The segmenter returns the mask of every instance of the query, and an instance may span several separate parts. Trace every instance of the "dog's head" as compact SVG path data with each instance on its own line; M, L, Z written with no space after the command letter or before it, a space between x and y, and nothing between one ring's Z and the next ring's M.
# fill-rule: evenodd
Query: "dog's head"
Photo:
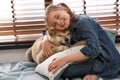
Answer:
M49 41L57 45L68 45L70 43L70 39L71 35L69 30L61 31L60 31L53 29L49 29L51 30L47 30L47 33Z

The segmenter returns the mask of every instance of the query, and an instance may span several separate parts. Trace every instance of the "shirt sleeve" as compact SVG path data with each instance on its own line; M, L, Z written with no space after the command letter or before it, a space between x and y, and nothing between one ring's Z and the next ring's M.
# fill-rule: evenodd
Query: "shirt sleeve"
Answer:
M92 18L88 16L85 16L80 19L80 24L79 28L80 28L82 32L82 36L86 41L87 42L86 46L85 46L81 49L80 50L83 54L90 57L90 58L94 58L98 56L100 52L100 48L101 50L100 45L100 44L98 36L97 31L98 26L101 26L96 22L98 21L96 21Z

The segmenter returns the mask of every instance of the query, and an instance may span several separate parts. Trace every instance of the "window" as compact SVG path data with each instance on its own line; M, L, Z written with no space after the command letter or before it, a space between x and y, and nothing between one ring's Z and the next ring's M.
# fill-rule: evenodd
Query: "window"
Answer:
M105 27L119 29L120 27L120 15L119 17L120 13L120 0L66 0L62 1L58 0L53 0L53 3L57 3L56 4L60 2L65 2L69 7L70 5L70 8L74 10L76 13L77 14L81 13L86 14L97 19L102 26Z
M113 0L94 0L94 2L89 1L91 0L86 0L86 14L87 14L94 17L99 20L99 22L102 26L110 28L119 28L120 26L119 24L118 26L118 21L119 23L118 18L120 16L116 15L118 14L118 9L117 11L118 8L117 3L118 5L117 1ZM92 4L93 3L95 4Z
M0 41L4 41L3 40L5 41L7 37L8 36L3 36L9 34L11 38L14 38L14 36L12 36L12 35L14 31L13 26L12 22L13 24L12 11L11 4L11 0L0 0ZM8 37L7 41L9 39ZM3 4L4 3L6 4Z
M84 14L84 4L83 0L66 0L62 1L58 0L53 0L53 3L56 4L62 2L66 3L71 9L72 10L77 14L81 13Z
M86 14L97 19L102 26L105 27L111 28L118 29L120 28L120 0L61 0L63 1L59 0L0 0L0 44L3 43L10 43L23 42L27 42L36 40L39 36L40 37L42 30L46 29L45 28L44 16L45 8L47 5L53 2L54 3L64 2L77 14L81 13L82 14Z
M32 41L39 37L41 35L41 31L45 29L44 16L45 5L44 0L0 0L0 11L1 9L0 18L0 43L9 42L19 42Z

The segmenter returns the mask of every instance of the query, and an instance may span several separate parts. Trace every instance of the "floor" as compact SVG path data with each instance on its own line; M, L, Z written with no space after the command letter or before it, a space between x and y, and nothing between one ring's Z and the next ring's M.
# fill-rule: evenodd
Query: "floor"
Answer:
M6 50L0 50L0 63L9 62L16 62L25 60L25 53L27 49L10 49ZM116 43L118 44L115 44L119 52L120 52L120 43Z
M8 50L0 50L0 63L9 62L16 62L20 61L25 60L25 53L27 49L10 49Z

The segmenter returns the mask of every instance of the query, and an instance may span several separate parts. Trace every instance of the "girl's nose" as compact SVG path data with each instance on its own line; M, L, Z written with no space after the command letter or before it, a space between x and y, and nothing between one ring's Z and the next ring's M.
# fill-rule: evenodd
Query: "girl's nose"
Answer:
M56 20L57 25L58 24L62 24L60 22L60 20Z
M57 21L56 19L56 23L59 25L62 25L63 24L63 20L62 19L58 19Z

